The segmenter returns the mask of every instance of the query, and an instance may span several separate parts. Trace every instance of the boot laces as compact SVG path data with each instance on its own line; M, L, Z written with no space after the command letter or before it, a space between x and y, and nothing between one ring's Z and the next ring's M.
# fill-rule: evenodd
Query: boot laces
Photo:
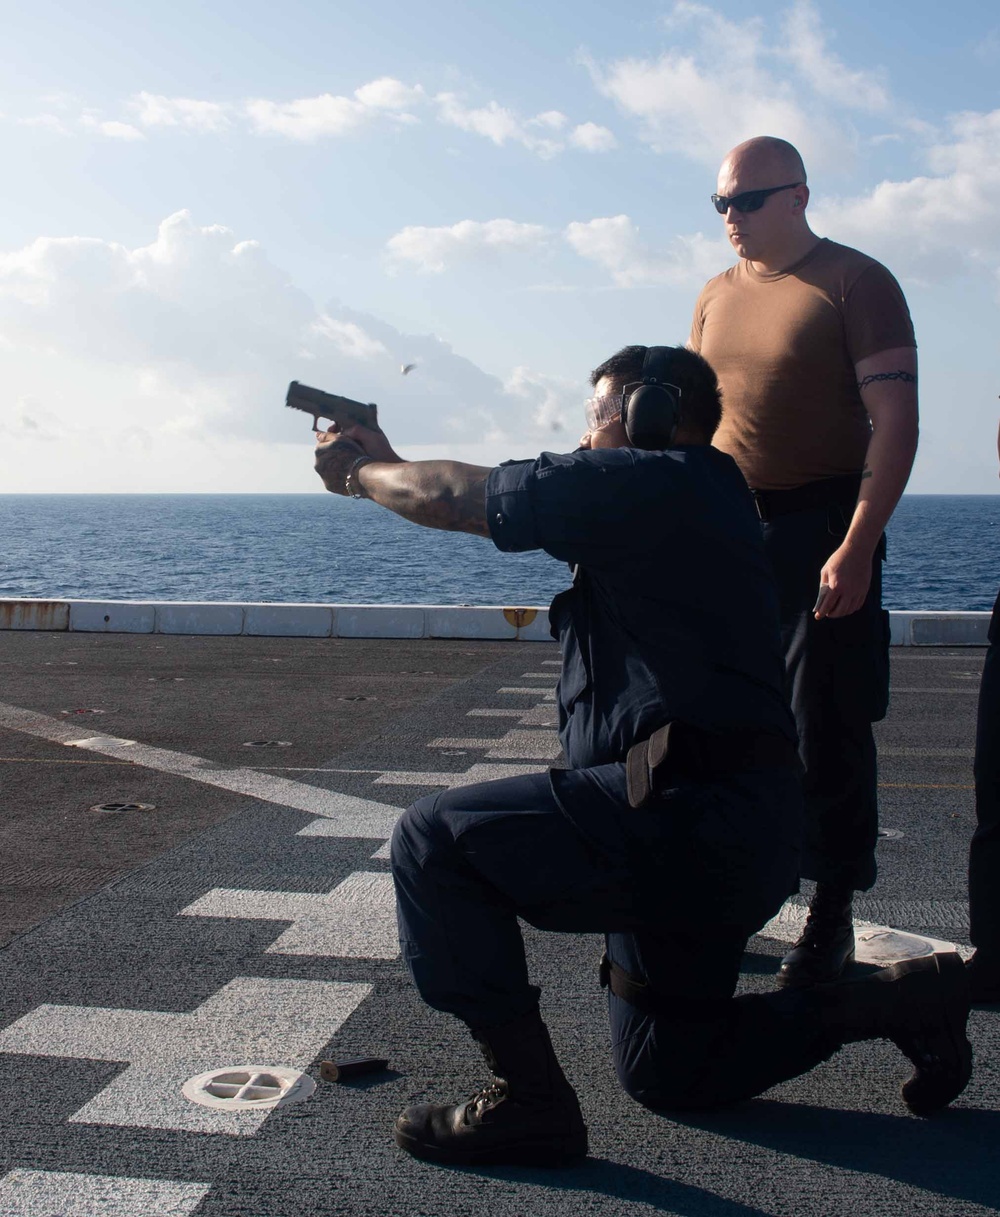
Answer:
M496 1106L508 1096L507 1083L502 1079L494 1078L492 1082L485 1086L470 1099L468 1106L469 1112L479 1116Z

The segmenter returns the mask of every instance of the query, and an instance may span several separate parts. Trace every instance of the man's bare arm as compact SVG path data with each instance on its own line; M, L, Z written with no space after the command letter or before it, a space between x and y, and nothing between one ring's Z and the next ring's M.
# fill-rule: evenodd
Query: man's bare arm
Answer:
M873 431L868 450L858 500L845 540L825 564L820 580L831 588L816 616L842 617L858 610L864 602L870 583L871 560L880 538L907 484L917 447L918 426L916 349L910 348L890 349L858 362L855 369L863 403L871 418Z
M418 524L439 529L467 532L485 537L489 535L485 507L486 482L491 469L450 461L405 462L395 454L382 434L356 428L342 436L322 432L318 437L315 467L328 491L342 495L359 494Z
M486 516L486 484L490 469L453 461L434 460L430 461L365 464L358 472L365 494L380 505L417 524L439 529L466 532L485 537L490 536Z

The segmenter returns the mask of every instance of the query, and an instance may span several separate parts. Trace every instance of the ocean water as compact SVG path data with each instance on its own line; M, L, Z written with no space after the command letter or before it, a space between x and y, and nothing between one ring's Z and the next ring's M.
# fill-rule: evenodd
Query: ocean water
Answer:
M419 528L370 504L322 494L296 495L0 495L0 596L51 598L457 604L545 604L569 581L566 567L541 553L503 555L486 539ZM889 526L884 604L895 609L986 610L992 607L1000 578L1000 495L906 495Z

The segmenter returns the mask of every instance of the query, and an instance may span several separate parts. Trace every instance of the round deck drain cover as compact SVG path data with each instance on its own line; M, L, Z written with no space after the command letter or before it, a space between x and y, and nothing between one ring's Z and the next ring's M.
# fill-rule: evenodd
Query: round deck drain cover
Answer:
M250 1110L267 1109L307 1099L316 1091L316 1083L310 1076L295 1069L254 1064L237 1066L214 1070L189 1079L182 1087L183 1096L194 1102L212 1108L234 1110Z
M103 714L107 712L102 709L83 707L85 708L77 708L69 710L63 710L59 713L63 715L75 715L98 714Z
M903 838L905 834L901 830L890 828L880 828L878 831L878 837L881 839L898 839Z
M155 805L142 803L130 802L110 802L92 806L89 810L100 813L118 813L130 811L145 811L156 810Z
M273 740L259 740L257 741L250 741L244 742L242 746L254 748L280 748L293 746L291 741Z

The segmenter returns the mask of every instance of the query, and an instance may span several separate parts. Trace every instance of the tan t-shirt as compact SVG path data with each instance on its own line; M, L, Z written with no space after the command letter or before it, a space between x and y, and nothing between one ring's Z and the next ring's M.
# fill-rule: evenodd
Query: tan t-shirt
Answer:
M879 262L855 250L824 239L802 261L781 273L761 274L744 259L707 283L696 304L689 345L715 368L722 392L723 418L713 444L736 459L751 488L779 489L862 470L872 428L858 390L854 364L887 349L917 346L906 302L897 281Z

